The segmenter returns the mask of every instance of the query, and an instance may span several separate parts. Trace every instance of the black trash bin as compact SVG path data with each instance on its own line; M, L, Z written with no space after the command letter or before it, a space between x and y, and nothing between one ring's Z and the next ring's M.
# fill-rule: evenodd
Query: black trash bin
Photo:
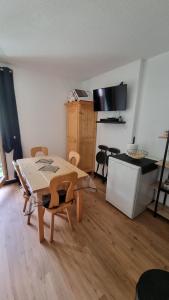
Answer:
M169 272L157 269L153 269L147 271L142 274L137 284L136 289L136 300L169 300Z

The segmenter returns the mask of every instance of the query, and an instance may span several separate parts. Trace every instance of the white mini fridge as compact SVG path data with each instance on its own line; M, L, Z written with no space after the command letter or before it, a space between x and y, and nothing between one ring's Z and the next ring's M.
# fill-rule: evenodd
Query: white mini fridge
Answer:
M106 193L106 200L130 218L132 219L134 218L145 210L148 204L152 201L153 195L153 189L152 185L157 179L157 169L149 172L143 175L141 167L115 158L110 156L109 160L108 173Z

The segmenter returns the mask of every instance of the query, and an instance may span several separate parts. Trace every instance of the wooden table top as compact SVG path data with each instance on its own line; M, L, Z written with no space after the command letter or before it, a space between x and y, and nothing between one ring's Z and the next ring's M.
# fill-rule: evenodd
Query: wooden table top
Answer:
M50 181L53 177L67 174L73 171L74 171L78 173L78 177L79 179L87 177L88 175L87 173L74 166L67 161L60 157L56 156L46 156L41 157L37 157L20 159L16 161L18 164L22 174L26 180L29 187L32 192L38 192L42 190L46 189L49 187ZM39 169L46 164L42 163L36 163L36 162L41 159L52 159L53 161L52 165L55 166L59 167L59 170L55 173L47 171L40 171Z

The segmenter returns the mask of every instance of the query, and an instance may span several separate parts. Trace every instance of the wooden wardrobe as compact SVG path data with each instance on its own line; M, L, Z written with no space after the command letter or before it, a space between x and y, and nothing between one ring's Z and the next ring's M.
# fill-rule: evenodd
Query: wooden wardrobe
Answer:
M71 150L77 151L80 155L80 159L79 168L87 172L91 172L95 170L95 157L96 135L96 120L97 114L93 110L93 101L86 101L82 100L80 101L75 101L66 103L67 117L67 158L68 154Z

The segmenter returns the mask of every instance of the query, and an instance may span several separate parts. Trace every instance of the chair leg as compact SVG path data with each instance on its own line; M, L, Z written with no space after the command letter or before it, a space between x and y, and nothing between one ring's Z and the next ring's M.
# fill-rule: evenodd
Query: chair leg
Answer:
M65 209L68 221L69 224L72 230L72 225L69 212L67 208Z
M23 212L25 212L27 204L27 203L29 199L27 196L24 196L25 201L24 202Z
M165 193L163 201L163 205L165 206L167 198L167 193Z
M31 214L29 214L27 218L27 225L30 225ZM31 205L31 201L29 204L29 211L30 213ZM29 199L28 198L28 200L29 200Z
M43 217L45 213L45 207L43 207Z
M100 165L101 164L97 163L96 175L98 172L98 170Z
M27 220L27 225L28 225L32 224L30 223L31 215L33 214L29 214ZM43 217L45 213L45 208L43 208Z
M51 218L50 231L50 242L53 242L53 238L54 228L54 214L51 214Z
M27 221L27 225L31 225L30 224L31 215L28 215Z

